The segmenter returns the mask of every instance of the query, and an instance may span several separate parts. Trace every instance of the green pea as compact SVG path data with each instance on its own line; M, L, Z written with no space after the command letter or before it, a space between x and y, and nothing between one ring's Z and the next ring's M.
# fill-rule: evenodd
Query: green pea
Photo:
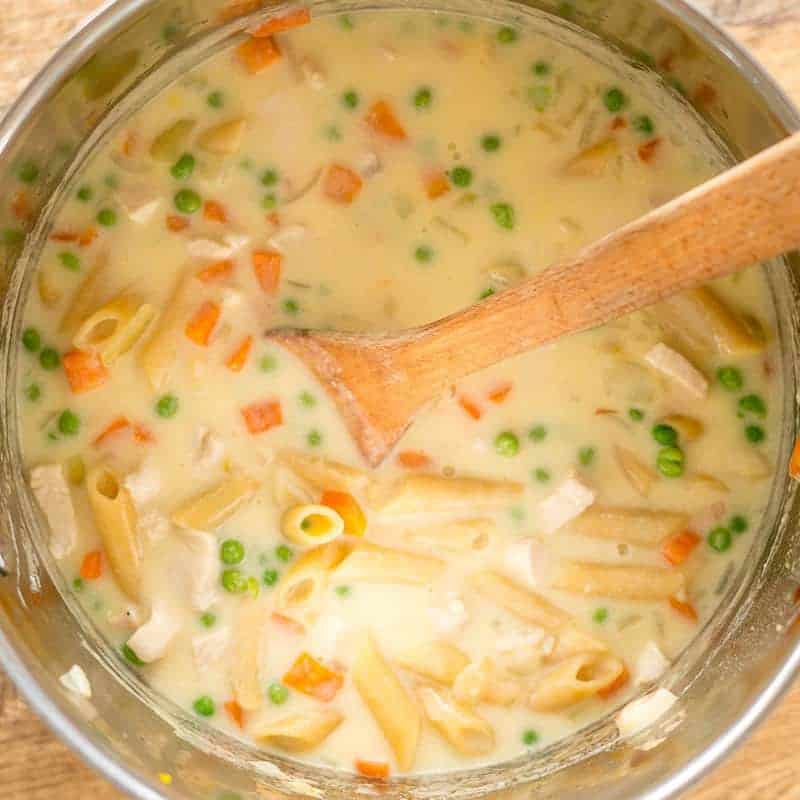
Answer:
M278 171L272 168L267 168L262 174L260 178L261 184L267 187L275 185L279 179L279 175Z
M434 250L429 245L419 245L414 252L414 256L417 261L421 263L428 263L434 258Z
M161 34L164 41L169 44L173 43L178 36L179 32L179 28L177 24L173 22L168 22L162 27Z
M664 423L660 423L653 426L651 430L651 434L654 440L665 447L672 447L676 445L678 441L678 434L676 429L670 425Z
M527 93L530 101L536 110L542 112L546 110L552 101L553 91L550 86L542 85L538 85L529 88Z
M145 662L142 661L131 647L127 643L122 646L121 651L122 655L127 661L135 666L140 667L144 666Z
M628 414L631 420L637 422L643 420L645 415L641 409L635 408L631 408L628 410Z
M481 146L485 152L494 152L500 149L502 141L500 136L495 134L485 134L481 140Z
M418 109L426 109L431 105L433 97L433 91L428 87L420 87L415 91L413 98L413 104Z
M680 448L673 446L667 446L660 449L657 456L656 462L659 472L666 477L674 478L679 477L683 474L684 466L684 456L683 452Z
M69 436L76 435L80 428L80 420L77 414L68 409L60 413L58 420L58 428L61 433Z
M766 416L767 410L764 400L758 395L754 394L750 394L739 399L738 406L740 411L746 413L751 413L762 418Z
M111 189L116 189L118 186L118 180L116 176L112 174L108 174L110 175L105 176L104 181L103 181L106 186Z
M338 585L334 590L337 595L341 597L346 597L351 595L352 591L350 586L346 585Z
M303 391L300 395L298 399L301 406L307 408L313 408L316 404L316 399L313 394L307 391Z
M651 135L654 131L654 125L651 118L646 115L640 115L633 118L632 123L633 129L646 135Z
M263 209L269 211L274 209L277 205L277 197L274 192L270 192L263 195L261 201L261 205Z
M307 443L312 447L317 447L321 445L323 437L321 433L317 429L312 429L307 435Z
M342 96L342 102L345 107L349 109L356 109L359 104L359 98L358 93L354 90L349 90L344 92Z
M523 732L522 737L522 741L525 746L532 746L536 744L539 740L539 736L537 732L532 729L528 729Z
M217 109L221 108L224 104L224 95L220 90L215 90L207 95L207 104L212 108Z
M472 172L469 168L462 166L457 166L450 171L449 176L452 183L459 188L466 188L470 186L472 181Z
M186 188L178 191L174 196L174 203L177 210L184 214L192 214L196 212L200 209L202 202L200 195L194 190Z
M22 164L19 169L17 174L20 181L29 184L35 183L40 173L39 168L33 161L27 161Z
M274 586L277 582L279 578L279 573L276 569L265 569L262 575L262 581L265 586Z
M239 594L243 593L247 590L248 586L247 578L237 569L227 569L222 572L221 581L223 588L230 593L235 594Z
M79 257L75 254L69 251L65 251L58 254L58 257L64 267L72 271L79 271L81 264Z
M531 441L536 442L541 442L546 438L547 434L547 429L542 425L535 425L530 429L528 433L528 437Z
M732 536L730 531L724 527L717 527L710 531L707 537L707 544L714 550L721 553L726 551L731 547L732 541Z
M289 562L293 556L293 550L286 545L282 544L276 547L275 552L276 557L281 561L285 563Z
M289 693L288 688L284 685L275 681L269 685L267 692L271 702L276 705L282 705L288 699Z
M517 435L510 431L504 431L497 435L494 441L494 447L496 452L500 455L506 457L511 457L518 454L520 445Z
M179 400L175 395L169 394L165 394L159 398L155 406L155 408L157 415L163 418L170 418L176 415L179 408Z
M194 170L196 163L195 157L189 153L183 153L170 169L171 174L175 179L184 180L190 177Z
M581 465L587 467L591 465L596 455L595 448L589 446L581 448L578 452L578 458Z
M537 60L532 66L531 71L536 75L541 77L549 74L551 70L549 63L543 60Z
M536 481L540 483L546 483L550 481L551 476L550 472L546 469L542 468L537 468L533 471L533 475Z
M328 124L324 129L324 135L327 140L332 141L338 141L342 139L342 134L338 127L334 124Z
M717 371L717 378L720 384L728 391L737 391L743 386L744 380L741 371L737 368L733 366L722 366Z
M748 520L743 515L735 515L730 519L729 527L732 532L737 534L745 532L749 526Z
M73 591L77 592L81 592L84 588L84 582L82 578L79 577L72 580L72 587Z
M103 208L98 213L96 217L98 223L105 227L111 227L115 225L117 221L117 216L115 211L110 208Z
M513 229L515 224L515 213L513 207L507 203L502 202L490 205L490 210L497 224L502 228L509 230Z
M42 394L40 386L36 383L32 383L26 387L25 391L25 395L27 399L31 402L35 402L39 400Z
M298 302L294 299L289 298L289 299L284 300L282 306L285 313L289 314L294 315L298 314L300 310L300 306Z
M520 523L524 521L526 516L524 509L518 507L514 507L510 509L510 516L512 520L516 523Z
M255 598L259 596L260 590L260 585L257 579L251 576L247 578L247 589L250 595Z
M340 24L343 29L348 30L353 30L355 26L355 23L350 15L342 15L339 19Z
M602 624L606 622L609 616L609 612L607 608L603 607L598 607L593 613L592 617L593 621L597 624Z
M270 355L266 355L261 358L259 363L260 369L265 372L269 372L273 371L277 369L277 360L274 356Z
M206 695L204 695L194 700L193 707L194 711L200 716L209 717L213 716L215 712L215 704L212 698Z
M518 38L518 33L515 28L508 26L502 26L497 32L497 38L500 43L507 44L515 42Z
M478 299L483 300L488 298L495 294L495 289L488 287L482 291L479 295Z
M61 359L59 353L54 348L46 347L42 349L39 358L40 364L42 368L49 371L53 371L59 367Z
M612 113L615 113L621 110L627 103L627 99L624 93L618 88L614 87L607 90L603 96L603 102L608 111Z
M758 425L748 425L745 429L745 434L748 441L755 444L763 441L765 437L764 429Z
M24 232L18 229L6 228L3 232L2 238L5 245L12 247L19 245L24 241L25 236Z
M76 195L77 198L80 202L87 203L92 199L93 195L93 191L91 187L87 185L84 185L77 190Z
M245 556L245 548L241 541L234 539L228 539L223 541L220 547L220 557L223 563L227 565L236 565L242 562Z
M216 621L216 615L211 612L204 612L200 617L200 622L203 627L209 628L213 627Z
M25 349L33 353L38 352L41 346L41 336L39 332L36 328L30 327L25 329L22 335L22 343Z

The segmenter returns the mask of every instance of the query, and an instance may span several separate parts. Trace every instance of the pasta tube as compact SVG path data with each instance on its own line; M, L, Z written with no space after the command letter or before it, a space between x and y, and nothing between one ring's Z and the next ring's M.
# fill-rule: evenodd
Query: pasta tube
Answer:
M374 545L366 545L355 550L347 556L335 572L337 580L343 582L402 583L416 585L427 585L439 578L444 570L444 563L439 560Z
M259 486L258 482L245 475L234 475L225 479L215 487L192 498L171 515L172 522L179 527L197 530L214 530L235 513L238 509L252 498Z
M421 645L403 654L396 659L401 666L424 677L437 681L444 684L451 685L456 678L469 664L469 659L457 646L444 641L432 641Z
M263 700L263 691L260 677L261 661L261 652L266 616L266 607L256 598L248 598L242 602L236 625L233 657L231 661L231 681L234 698L243 709L250 711L260 708Z
M108 258L106 253L100 255L92 268L75 292L72 300L59 325L59 332L73 335L90 313L92 308L96 307L101 300L102 291L108 269Z
M455 553L485 550L489 543L492 534L496 532L496 526L493 520L486 518L473 519L445 522L438 524L417 526L404 530L403 535L406 540L413 545L442 550L451 553Z
M488 722L473 712L460 707L453 702L451 698L445 696L431 687L422 687L418 693L426 716L434 727L457 752L467 756L484 755L492 751L495 744L494 731Z
M681 594L685 588L685 575L676 569L645 566L623 565L611 565L592 563L563 561L553 580L553 588L589 596L599 596L622 600L652 602L666 600L670 597Z
M371 637L368 633L363 638L352 667L352 677L357 690L378 724L392 749L401 770L408 771L413 765L419 740L421 721L419 709L401 682L376 647Z
M319 492L330 490L342 491L355 495L362 493L367 489L371 481L369 474L356 468L318 456L313 456L293 450L286 450L281 453L281 460L296 476Z
M656 547L664 540L686 529L688 522L688 515L661 509L649 509L595 505L589 508L570 523L570 530L574 533L593 538L610 540L648 547Z
M87 476L87 489L89 502L96 525L101 537L111 570L120 588L130 599L135 601L139 599L141 577L141 559L137 534L137 516L133 500L116 475L107 467L100 465L90 470Z
M295 506L284 513L281 522L281 531L285 537L296 544L307 547L319 545L336 539L344 533L344 522L337 512L327 506L307 504Z
M343 720L343 716L337 711L330 709L312 709L254 726L252 733L255 739L290 752L306 752L321 744L339 725Z
M511 705L517 698L521 691L520 683L500 670L491 658L483 658L478 662L472 663L465 667L456 678L453 684L453 695L457 702L465 706L472 706L480 702L484 702L504 706Z
M558 663L546 672L528 697L528 704L533 710L543 712L554 712L575 704L610 688L622 678L625 672L625 667L621 660L609 654L600 654L583 653L574 656Z

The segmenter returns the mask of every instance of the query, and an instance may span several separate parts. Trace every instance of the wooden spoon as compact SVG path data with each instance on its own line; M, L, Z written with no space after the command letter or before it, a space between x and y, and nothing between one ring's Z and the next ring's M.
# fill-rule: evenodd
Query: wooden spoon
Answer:
M668 296L800 247L800 132L591 245L571 259L547 269L509 289L431 324L397 333L368 335L277 329L266 334L300 358L327 389L368 464L377 467L400 438L420 409L461 378L512 356L571 333L586 330L656 303Z

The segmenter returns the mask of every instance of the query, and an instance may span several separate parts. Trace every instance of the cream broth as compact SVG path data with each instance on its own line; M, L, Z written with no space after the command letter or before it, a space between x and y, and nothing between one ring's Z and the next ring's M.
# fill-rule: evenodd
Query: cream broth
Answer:
M111 642L153 688L228 733L316 762L375 776L462 768L508 759L563 738L653 685L712 613L746 553L766 505L780 425L778 361L770 296L762 271L755 268L706 290L524 355L470 377L420 416L381 469L369 473L320 385L262 334L276 324L354 330L398 329L425 323L496 293L711 176L725 163L692 117L662 90L525 29L426 13L365 13L308 20L300 9L277 31L220 53L168 87L118 130L87 166L53 223L26 311L19 382L22 442L34 492L48 520L51 548L70 587Z

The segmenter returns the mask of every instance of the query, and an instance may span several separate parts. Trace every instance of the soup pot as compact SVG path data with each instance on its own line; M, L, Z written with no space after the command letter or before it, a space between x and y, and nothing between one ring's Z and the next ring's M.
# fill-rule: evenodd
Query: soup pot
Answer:
M735 747L787 689L800 663L800 641L796 632L800 503L786 467L797 429L798 280L800 260L792 254L770 271L783 362L784 424L777 474L768 509L743 566L716 589L724 596L719 608L661 682L681 698L656 726L631 740L620 741L611 715L571 737L519 759L491 767L389 780L378 784L332 769L306 765L264 752L208 728L151 689L102 639L72 597L42 542L42 525L24 482L15 407L16 354L23 303L47 222L96 142L113 126L203 55L228 45L277 6L257 0L117 0L95 15L60 49L7 114L0 127L0 170L16 173L28 162L37 166L40 178L25 197L26 209L7 196L18 215L0 211L2 300L0 311L0 359L4 376L0 438L0 663L27 700L58 735L115 784L136 798L319 798L347 800L364 793L391 798L558 798L564 800L674 797ZM577 47L620 51L633 69L659 71L668 90L681 94L735 161L750 156L798 128L799 114L748 54L684 0L313 0L314 13L417 7L448 14L467 14L534 27ZM58 679L74 664L82 665L93 687L91 700L67 692Z

